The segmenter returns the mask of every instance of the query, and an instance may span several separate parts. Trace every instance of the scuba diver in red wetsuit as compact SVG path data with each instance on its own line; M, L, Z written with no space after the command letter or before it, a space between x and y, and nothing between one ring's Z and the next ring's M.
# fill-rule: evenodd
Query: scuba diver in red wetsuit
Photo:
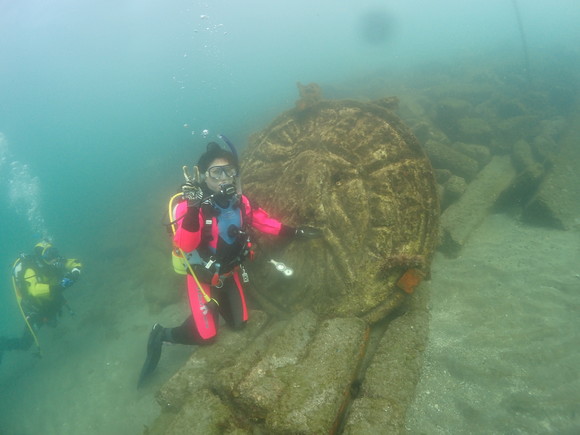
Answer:
M159 362L163 342L186 344L209 344L216 338L220 314L231 329L241 329L249 319L243 285L249 279L242 263L250 253L250 241L247 231L250 227L264 233L286 238L294 237L306 239L322 237L321 230L309 227L292 228L272 218L262 209L253 207L247 197L240 193L239 165L235 149L228 139L221 136L232 151L227 151L214 142L208 144L206 152L200 157L193 177L183 168L187 181L182 187L182 191L174 196L170 202L169 212L174 235L173 263L175 271L187 276L188 292L191 314L179 327L165 328L158 324L154 324L148 340L147 356L139 377L138 386L153 372Z

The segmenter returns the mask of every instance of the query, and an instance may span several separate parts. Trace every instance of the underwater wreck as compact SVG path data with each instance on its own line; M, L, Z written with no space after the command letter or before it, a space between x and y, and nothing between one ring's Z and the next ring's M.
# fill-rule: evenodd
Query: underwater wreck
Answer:
M185 364L156 394L162 412L146 434L216 433L370 433L400 431L419 375L421 356L427 336L427 293L417 286L429 273L429 265L438 242L439 202L434 174L429 160L410 129L392 112L397 99L362 102L351 100L323 100L316 85L300 86L301 98L293 109L281 114L263 131L251 137L242 159L243 190L253 201L290 225L308 225L323 229L324 238L306 241L290 241L282 247L264 236L258 239L257 260L248 265L252 275L248 290L258 305L252 312L247 327L240 332L224 330L214 345L198 349ZM272 257L295 268L291 279L276 272L269 262Z

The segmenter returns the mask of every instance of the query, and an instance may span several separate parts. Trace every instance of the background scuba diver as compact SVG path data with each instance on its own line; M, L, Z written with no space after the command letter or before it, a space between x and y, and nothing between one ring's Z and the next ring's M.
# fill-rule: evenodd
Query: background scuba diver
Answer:
M36 332L43 325L55 327L64 306L68 306L63 294L64 290L74 284L80 276L82 264L75 259L66 259L60 256L57 250L49 242L43 241L35 246L32 255L21 254L12 266L12 282L18 303L26 324L23 334L20 338L12 338L0 337L0 362L4 350L28 350L34 341L40 350Z
M248 282L248 277L242 263L251 252L248 231L251 227L261 232L286 238L295 237L304 239L322 237L321 229L306 227L292 228L272 218L261 208L253 208L248 198L239 192L239 165L235 149L227 139L222 137L233 152L227 151L214 142L208 144L206 152L201 156L195 169L199 176L191 178L183 168L187 181L182 187L182 191L174 196L170 202L170 215L173 219L174 233L173 261L176 272L187 275L189 301L192 314L179 327L167 328L155 323L149 337L146 358L140 374L138 386L153 372L159 361L163 342L186 344L210 344L217 334L219 315L223 317L227 325L234 329L241 329L249 318L242 282ZM173 199L180 201L173 207Z

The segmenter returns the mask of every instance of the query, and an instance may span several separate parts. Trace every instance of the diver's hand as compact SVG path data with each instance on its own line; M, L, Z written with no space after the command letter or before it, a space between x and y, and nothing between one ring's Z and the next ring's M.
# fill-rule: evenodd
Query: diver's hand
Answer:
M203 191L200 185L196 183L191 181L187 181L187 182L183 184L181 188L183 196L188 202L188 206L193 207L199 207L203 198Z
M75 283L74 282L71 278L67 277L65 277L60 281L60 285L63 289L71 286Z
M79 268L75 268L68 272L67 272L61 280L59 285L63 288L67 288L73 285L76 281L80 275L80 270Z
M302 239L306 240L319 238L323 236L323 231L320 229L312 227L304 226L302 227L297 227L295 233L295 237L298 239Z

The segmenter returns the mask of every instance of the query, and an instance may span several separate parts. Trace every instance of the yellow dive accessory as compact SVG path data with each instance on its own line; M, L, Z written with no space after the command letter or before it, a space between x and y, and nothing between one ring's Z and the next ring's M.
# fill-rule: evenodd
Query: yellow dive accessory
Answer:
M38 338L23 309L21 302L23 297L20 291L16 282L15 274L12 272L12 283L19 309L24 320L33 338L39 354L40 355L42 354L41 349ZM12 270L13 272L17 265L22 260L18 259L13 264ZM24 266L21 264L22 268Z
M186 269L191 274L204 299L207 304L213 300L219 307L219 303L208 295L207 295L197 277L183 250L176 246L172 253L172 262L175 271L180 274L187 274ZM176 199L182 197L182 193L177 193L171 197L168 206L168 211L171 224L172 233L175 234L176 226L174 212L174 206L173 204ZM184 176L188 182L194 182L199 180L199 171L196 165L194 168L194 178L190 175L187 166L183 166L183 170Z

